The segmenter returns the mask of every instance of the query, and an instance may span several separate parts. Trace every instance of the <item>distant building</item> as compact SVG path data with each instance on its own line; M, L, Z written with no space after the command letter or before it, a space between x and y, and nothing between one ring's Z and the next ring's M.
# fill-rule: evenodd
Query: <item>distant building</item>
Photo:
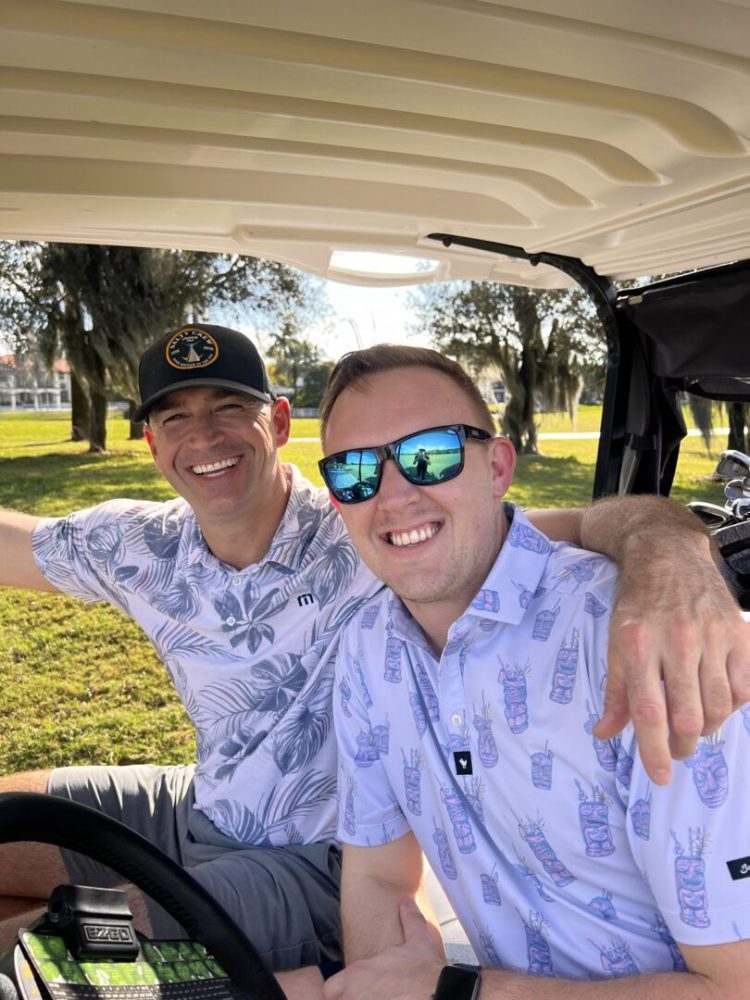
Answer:
M37 360L27 355L11 355L0 355L0 408L13 410L20 409L44 410L49 409L61 409L69 407L71 402L70 369L67 361L61 359L54 362L52 373Z
M507 401L507 391L501 375L500 369L496 366L488 365L482 371L475 380L480 392L487 403L491 405L495 404L504 405Z

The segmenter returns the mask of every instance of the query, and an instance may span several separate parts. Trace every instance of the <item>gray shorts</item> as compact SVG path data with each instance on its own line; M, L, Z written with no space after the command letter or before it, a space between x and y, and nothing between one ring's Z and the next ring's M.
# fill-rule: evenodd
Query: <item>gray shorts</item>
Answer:
M248 846L225 836L194 806L193 766L157 767L148 764L116 767L67 767L52 771L48 792L94 807L137 831L184 868L222 905L248 936L269 968L280 971L311 965L324 966L342 960L339 912L340 851L330 843L273 847ZM63 858L72 883L105 886L121 884L123 879L108 868L77 853L64 850ZM184 929L157 904L146 897L154 934L156 938L185 937Z

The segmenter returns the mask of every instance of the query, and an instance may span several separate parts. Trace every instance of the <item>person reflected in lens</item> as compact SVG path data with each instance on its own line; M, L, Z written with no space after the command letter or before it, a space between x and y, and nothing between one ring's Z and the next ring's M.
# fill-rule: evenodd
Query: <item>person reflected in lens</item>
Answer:
M416 470L417 478L421 480L425 480L428 467L430 460L430 456L424 447L420 447L415 456L413 465L416 465Z

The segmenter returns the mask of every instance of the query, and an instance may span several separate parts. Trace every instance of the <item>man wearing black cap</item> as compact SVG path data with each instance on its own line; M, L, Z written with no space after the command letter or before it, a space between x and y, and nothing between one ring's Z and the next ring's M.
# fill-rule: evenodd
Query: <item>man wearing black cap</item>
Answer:
M290 437L290 411L286 399L274 397L257 350L243 334L220 327L194 323L162 338L144 353L139 371L142 403L136 417L147 419L146 437L156 464L180 496L166 503L114 500L60 519L39 519L9 512L0 518L0 544L8 555L0 574L0 584L70 593L85 600L108 600L139 622L161 656L196 729L197 763L186 767L65 768L0 779L0 789L45 790L91 804L139 830L189 870L241 924L271 966L282 971L286 992L301 996L317 988L319 967L338 960L338 852L332 845L335 828L336 758L331 722L334 654L341 625L381 586L361 564L325 492L306 482L295 468L281 463L278 450ZM706 714L718 720L731 708L724 666L731 654L737 672L735 612L703 555L684 553L680 572L683 596L692 599L684 564L700 568L700 594L720 626L676 679L688 709L701 705L693 673L712 667L714 703ZM41 899L60 880L112 884L100 866L41 844L0 846L0 895ZM661 656L659 644L632 676L642 697L659 684ZM149 900L140 914L158 937L178 931ZM664 735L651 719L653 764L664 763ZM686 727L683 756L698 732ZM586 541L593 548L608 532L600 532ZM641 600L648 609L654 595L644 591ZM577 521L565 522L574 535ZM13 912L8 902L0 916Z
M290 412L287 399L274 397L258 350L244 334L198 323L163 337L144 353L139 372L142 402L136 418L148 420L145 435L156 464L180 496L166 503L114 500L60 519L16 518L18 557L0 577L7 584L62 591L87 600L108 600L138 621L158 651L196 728L197 763L187 767L64 768L7 779L2 787L52 792L98 808L138 830L185 867L236 918L292 996L321 984L318 969L340 959L338 904L339 852L333 845L335 826L336 754L332 730L333 654L341 623L380 585L357 559L344 528L323 491L306 482L297 470L280 462L278 450L289 438ZM23 844L0 848L0 894L43 898L57 882L117 884L98 864L48 846ZM180 928L149 900L141 915L158 938L179 935Z

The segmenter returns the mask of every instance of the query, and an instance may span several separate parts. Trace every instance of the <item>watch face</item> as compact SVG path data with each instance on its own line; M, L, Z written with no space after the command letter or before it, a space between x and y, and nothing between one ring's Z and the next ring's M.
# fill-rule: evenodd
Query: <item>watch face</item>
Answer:
M166 348L166 359L171 366L180 370L187 370L206 367L214 363L219 355L219 348L215 339L203 330L187 327L178 331L168 342Z
M480 971L453 966L445 966L441 971L433 1000L475 1000L479 992L480 980Z

